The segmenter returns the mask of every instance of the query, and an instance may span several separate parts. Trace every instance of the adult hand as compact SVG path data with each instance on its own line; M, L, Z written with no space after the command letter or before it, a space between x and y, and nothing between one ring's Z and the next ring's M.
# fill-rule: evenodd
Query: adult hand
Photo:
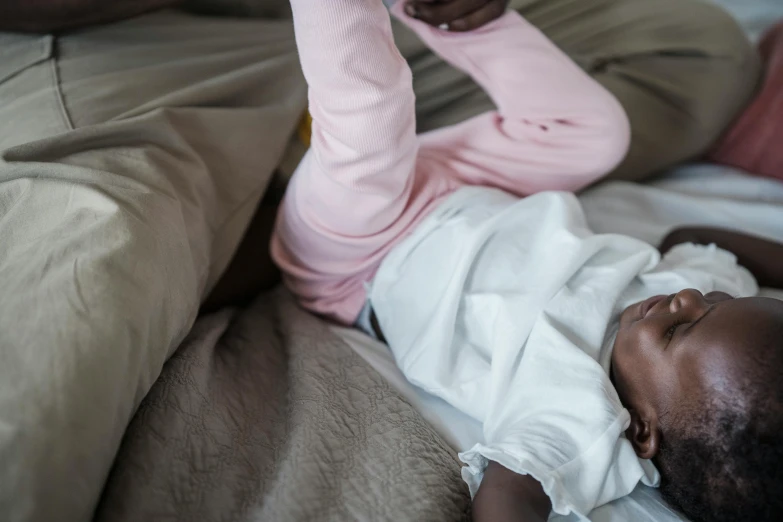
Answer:
M433 26L457 32L470 31L481 27L503 15L507 7L509 0L401 0L406 2L405 10L408 15L423 21Z

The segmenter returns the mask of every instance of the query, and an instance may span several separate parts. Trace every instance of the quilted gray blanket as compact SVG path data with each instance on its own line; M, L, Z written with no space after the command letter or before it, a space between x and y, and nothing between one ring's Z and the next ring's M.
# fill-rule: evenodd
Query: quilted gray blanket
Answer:
M95 517L99 522L121 522L161 520L202 521L416 520L441 521L469 519L469 496L460 478L460 465L453 451L405 400L319 320L299 310L282 290L263 295L248 309L221 312L201 319L167 366L130 425Z

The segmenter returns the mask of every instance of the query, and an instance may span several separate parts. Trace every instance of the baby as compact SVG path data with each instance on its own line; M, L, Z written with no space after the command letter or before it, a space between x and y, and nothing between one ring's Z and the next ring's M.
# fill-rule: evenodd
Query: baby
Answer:
M668 295L654 296L625 309L621 315L611 361L612 380L623 405L629 410L631 421L625 434L641 459L654 459L662 475L663 495L672 503L681 507L694 520L781 520L783 505L780 494L783 489L783 389L780 377L783 366L783 301L761 297L734 298L731 294L715 291L705 294L691 289ZM662 249L684 241L717 244L736 253L764 285L783 287L783 245L720 230L682 230L669 235Z
M783 284L781 245L737 234L708 230L683 230L669 236L662 255L650 245L625 236L593 234L573 192L603 176L622 160L629 142L629 126L619 103L516 12L502 13L505 2L492 0L449 27L433 27L417 20L416 4L395 4L391 11L443 58L468 73L491 95L498 109L449 128L416 137L411 73L393 43L389 15L381 0L292 0L298 47L310 91L312 146L293 178L278 218L272 251L288 285L305 308L386 340L406 378L482 422L485 440L462 454L463 475L475 497L476 520L545 520L551 511L585 517L596 507L628 494L640 483L662 486L665 496L695 520L779 520L783 512L779 491L783 485L783 383L783 302L758 297L755 277L766 285ZM497 19L472 32L460 33L485 17Z

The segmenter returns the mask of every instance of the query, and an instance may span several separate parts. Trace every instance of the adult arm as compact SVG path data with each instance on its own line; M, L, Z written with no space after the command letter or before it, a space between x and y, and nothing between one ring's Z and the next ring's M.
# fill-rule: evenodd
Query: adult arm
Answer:
M473 502L473 517L476 522L544 522L548 519L551 510L551 503L540 483L530 476L526 475L520 475L495 462L490 462L486 470L481 484Z
M44 33L73 29L85 26L112 22L131 17L150 11L176 5L183 0L3 0L0 4L0 31Z
M703 227L685 227L673 230L663 241L660 250L665 253L673 247L681 243L714 244L718 247L733 253L737 257L738 263L748 269L754 276L761 286L777 288L783 288L783 244L743 233L729 230Z

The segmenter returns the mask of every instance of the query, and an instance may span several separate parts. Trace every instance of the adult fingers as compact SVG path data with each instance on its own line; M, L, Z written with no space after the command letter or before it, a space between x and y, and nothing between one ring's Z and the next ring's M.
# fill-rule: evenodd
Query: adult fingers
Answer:
M505 13L507 5L507 0L490 0L487 4L467 15L448 23L448 30L456 32L464 32L473 30L483 26L500 17Z
M444 24L449 24L454 21L465 17L483 7L489 2L495 0L451 0L443 2L435 2L424 0L410 0L405 7L407 13L411 16L431 25L438 27Z

